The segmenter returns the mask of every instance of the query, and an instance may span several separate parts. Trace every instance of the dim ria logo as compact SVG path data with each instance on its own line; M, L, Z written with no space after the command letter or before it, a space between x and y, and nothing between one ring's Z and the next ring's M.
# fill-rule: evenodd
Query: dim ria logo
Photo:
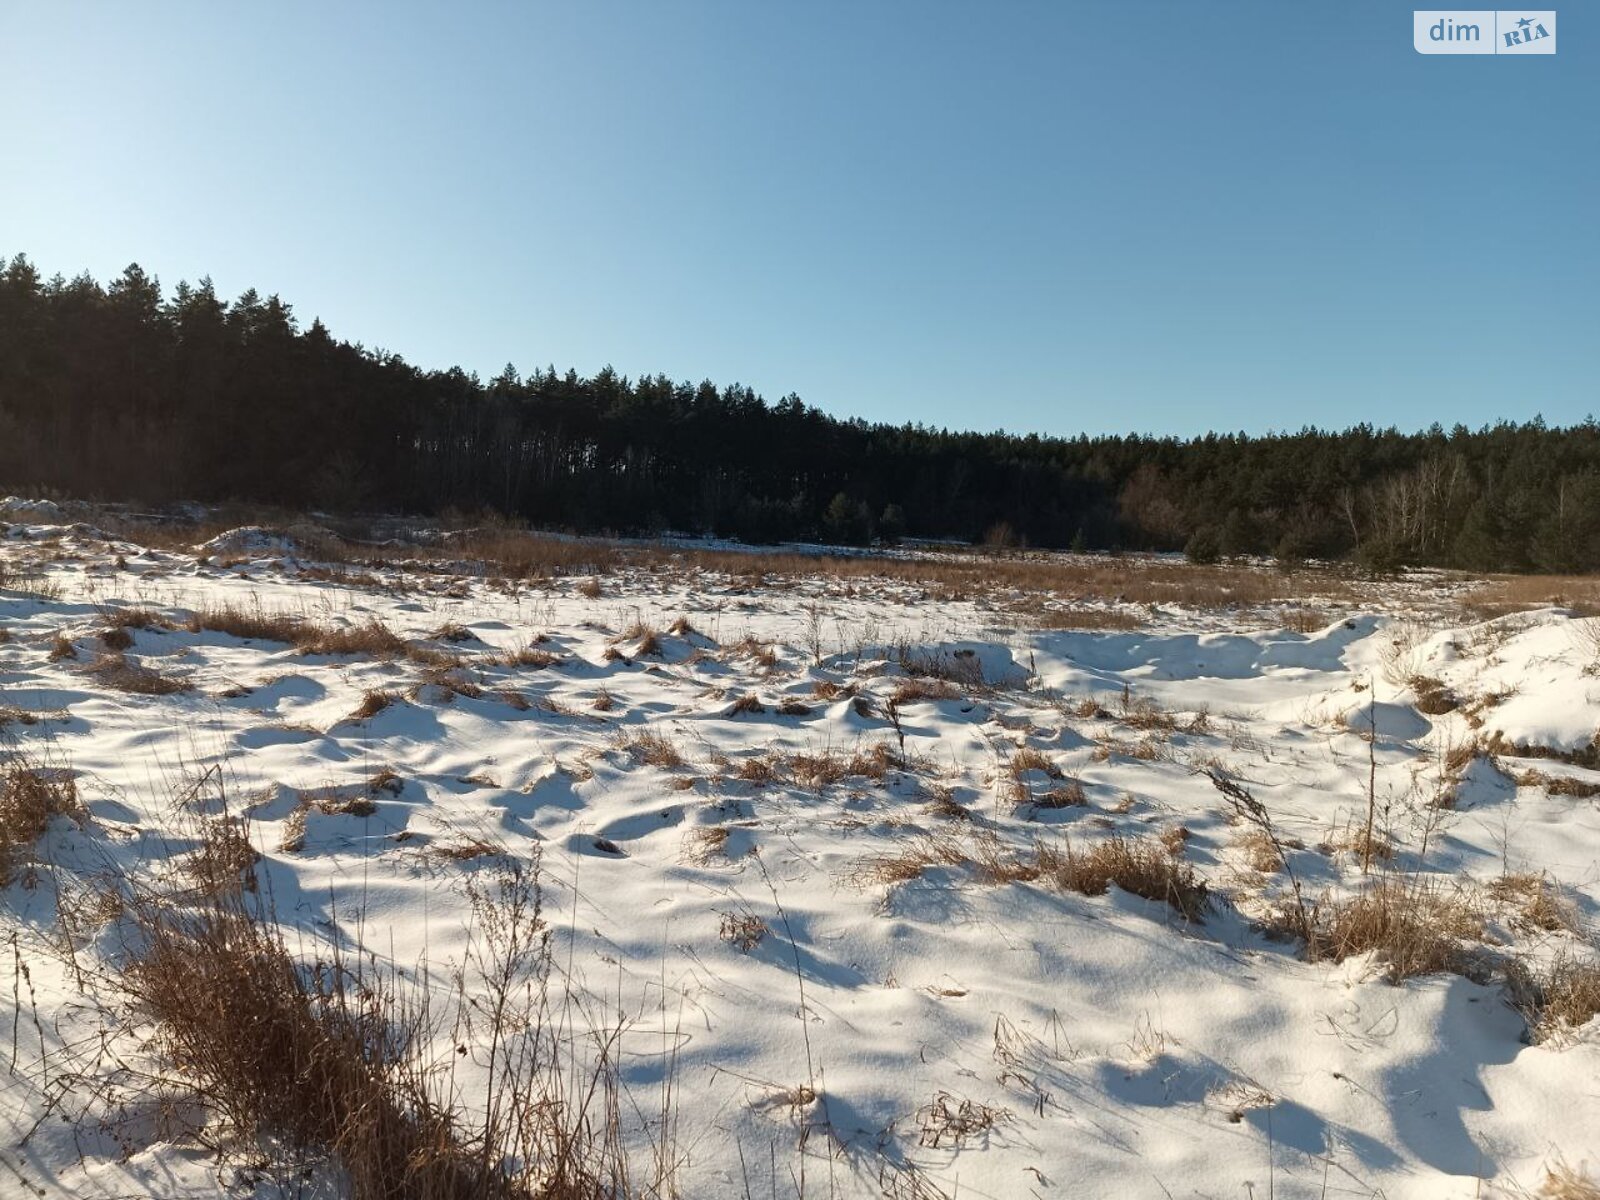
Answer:
M1556 53L1556 11L1549 10L1415 10L1414 15L1414 47L1421 54L1552 54Z

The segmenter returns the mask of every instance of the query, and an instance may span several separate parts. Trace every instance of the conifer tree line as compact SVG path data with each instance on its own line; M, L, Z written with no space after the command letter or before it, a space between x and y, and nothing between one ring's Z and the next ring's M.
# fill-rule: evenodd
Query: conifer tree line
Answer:
M397 355L339 340L318 320L303 328L284 301L252 291L226 302L206 278L164 294L157 280L134 264L105 287L86 275L46 278L21 254L0 270L0 485L154 504L181 500L257 502L328 511L497 512L541 526L584 532L649 533L671 530L767 541L814 538L854 544L916 536L1068 548L1186 550L1196 559L1270 552L1286 558L1355 556L1372 565L1433 564L1481 570L1600 570L1600 426L1547 427L1542 421L1408 433L1368 426L1259 436L1213 434L1197 438L985 434L834 418L790 395L770 404L746 387L540 369L524 376L510 365L487 382L458 368L422 371Z

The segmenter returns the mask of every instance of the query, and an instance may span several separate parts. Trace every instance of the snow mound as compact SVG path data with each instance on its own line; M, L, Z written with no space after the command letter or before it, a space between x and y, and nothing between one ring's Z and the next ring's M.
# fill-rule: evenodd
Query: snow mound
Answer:
M60 507L52 501L41 499L27 499L15 496L8 496L0 500L0 516L21 520L28 520L43 523L53 523L63 521L65 515Z
M284 532L259 526L245 526L228 530L195 547L195 552L201 556L262 556L275 555L292 556L299 552L299 544Z

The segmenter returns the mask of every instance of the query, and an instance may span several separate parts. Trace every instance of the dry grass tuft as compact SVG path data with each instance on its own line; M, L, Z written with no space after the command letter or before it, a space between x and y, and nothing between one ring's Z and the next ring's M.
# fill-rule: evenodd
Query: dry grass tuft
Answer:
M511 650L505 651L496 656L493 661L506 667L527 667L537 669L544 669L560 662L560 655L530 643Z
M914 678L899 684L887 703L896 708L912 703L962 699L962 693L948 681Z
M603 588L599 579L591 576L578 584L576 589L580 595L588 599L593 600L600 598L603 594Z
M618 738L618 748L629 754L635 761L648 765L663 768L676 768L685 765L685 760L675 744L664 735L655 731L640 731L631 735Z
M928 1104L918 1110L916 1117L920 1127L919 1146L937 1149L946 1145L958 1147L965 1145L968 1138L985 1134L995 1126L1010 1119L1010 1112L966 1099L958 1100L947 1092L939 1091Z
M1530 768L1517 775L1515 781L1520 786L1541 786L1550 796L1563 796L1575 798L1592 798L1600 795L1600 784L1592 783L1569 776L1555 776Z
M1284 869L1284 859L1273 838L1260 829L1251 829L1236 839L1235 844L1242 852L1248 865L1254 870L1264 874L1274 874Z
M37 766L21 755L13 755L0 766L0 888L12 881L18 858L46 833L56 817L68 817L81 828L88 822L88 814L79 799L75 782L65 771Z
M730 707L728 711L728 716L734 716L742 714L763 714L766 710L755 693L747 693L736 700Z
M1506 874L1488 884L1487 890L1494 898L1517 906L1519 913L1518 921L1526 927L1551 932L1558 931L1579 932L1578 913L1571 902L1562 897L1556 887L1546 876L1529 873Z
M223 817L205 821L201 828L200 847L185 863L185 868L205 895L217 897L257 891L257 882L254 869L261 856L251 843L247 827L236 819Z
M374 619L344 627L324 626L294 614L224 605L203 609L192 614L186 626L190 632L219 632L242 639L282 642L293 646L302 653L333 656L348 655L391 657L408 653L408 644L381 622ZM419 647L416 652L420 657L437 657L438 652Z
M1040 605L1024 609L1038 628L1046 630L1068 630L1114 632L1135 630L1142 627L1143 622L1132 613L1117 609L1072 607L1063 608Z
M596 689L591 702L591 708L598 712L610 712L614 707L614 699L611 693L603 686Z
M1393 983L1412 976L1445 972L1477 978L1484 974L1482 959L1463 946L1461 941L1482 936L1482 920L1464 893L1421 878L1384 878L1350 899L1316 906L1309 914L1306 953L1311 961L1329 960L1340 962L1352 956L1375 951ZM1297 932L1298 915L1290 923L1276 922L1285 932Z
M1432 716L1452 712L1460 707L1460 701L1451 689L1440 680L1427 676L1418 675L1410 677L1408 683L1415 697L1415 707L1421 713Z
M1564 1162L1558 1162L1547 1170L1546 1178L1539 1193L1548 1200L1600 1200L1600 1185L1588 1173L1583 1163L1576 1170Z
M368 720L393 705L401 702L401 697L396 693L379 689L369 689L364 692L362 700L349 716L348 720L359 721Z
M436 857L455 862L466 862L488 857L500 857L506 854L506 848L499 843L483 837L467 837L439 843L429 847L429 853Z
M972 861L965 850L952 837L935 835L920 838L901 850L870 855L860 860L847 872L846 881L857 887L883 886L892 887L920 878L928 868L939 865L960 866Z
M1302 607L1286 610L1283 614L1283 624L1285 629L1305 635L1317 632L1326 627L1332 621L1327 612L1319 609Z
M113 626L102 630L98 636L101 642L108 650L121 651L131 648L135 642L134 636L122 627Z
M132 1011L156 1023L151 1049L161 1058L167 1082L185 1086L214 1118L213 1136L282 1148L295 1162L331 1158L350 1200L595 1200L627 1193L610 1186L627 1175L621 1144L614 1042L583 1070L556 1030L562 1025L546 998L549 960L536 881L510 863L491 885L468 884L482 932L459 984L481 995L484 1020L456 1026L478 1040L499 1091L487 1109L469 1116L451 1094L448 1065L429 1050L430 1035L450 1025L426 992L407 988L401 976L327 944L315 960L302 964L290 953L276 923L239 898L184 908L167 896L132 894L124 909L139 949L119 982Z
M1008 853L992 838L981 841L974 857L980 878L993 883L1042 882L1063 890L1090 896L1104 895L1111 885L1146 899L1163 901L1189 920L1199 919L1207 906L1208 887L1191 868L1175 859L1159 841L1134 841L1115 835L1083 852L1066 839L1059 847L1037 842L1029 853Z
M635 646L633 657L655 656L659 657L663 652L659 631L652 625L636 621L615 639L613 643L634 642Z
M162 614L146 607L103 607L99 612L109 628L144 630L154 629L169 630L176 627L173 621Z
M360 624L339 628L307 627L305 638L297 643L302 653L320 655L363 655L377 657L387 657L405 653L408 645L382 623L376 620L370 620Z
M1189 866L1179 864L1160 843L1133 841L1115 835L1086 852L1078 852L1068 841L1062 850L1040 847L1036 855L1042 876L1051 880L1057 887L1091 896L1104 894L1112 884L1144 899L1164 901L1189 920L1199 919L1207 904L1207 887Z
M898 761L892 748L888 743L878 743L864 750L859 749L848 755L835 752L796 754L790 757L786 764L790 776L801 786L818 789L834 784L848 777L862 777L881 782Z
M168 676L134 661L119 653L108 653L95 661L87 670L103 685L131 694L148 695L169 695L193 690L193 684L184 679Z
M1028 746L1024 746L1015 751L1008 763L1007 770L1013 779L1018 779L1028 771L1038 771L1053 779L1062 779L1062 774L1049 757L1040 750Z
M1090 802L1081 781L1072 777L1061 784L1033 797L1031 802L1037 809L1052 810L1086 806Z
M768 785L776 781L779 775L779 768L771 758L761 755L758 755L741 760L734 774L735 779L758 787Z
M382 768L367 780L366 787L368 792L374 794L385 793L391 796L398 796L403 792L405 784L403 779L397 772L390 768Z
M702 826L691 829L684 839L683 857L692 864L704 866L726 857L731 831L725 826Z
M1525 1015L1535 1042L1559 1041L1586 1024L1600 1012L1600 962L1580 960L1562 953L1540 975L1534 975L1519 963L1507 973L1513 1000Z
M750 635L729 646L724 653L726 657L748 658L765 671L773 671L779 662L776 647L763 642Z
M58 633L52 639L50 649L47 656L49 661L54 662L66 660L75 660L79 657L73 642L62 634Z
M769 930L765 922L753 913L723 912L720 917L719 938L744 953L752 952L767 935Z
M927 809L931 815L948 820L971 821L972 813L955 799L955 794L952 788L941 785L933 785L928 788L929 799Z

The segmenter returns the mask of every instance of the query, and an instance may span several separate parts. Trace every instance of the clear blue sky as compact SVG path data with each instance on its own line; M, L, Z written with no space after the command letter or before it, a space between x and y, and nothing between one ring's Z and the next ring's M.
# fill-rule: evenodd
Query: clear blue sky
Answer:
M0 2L0 252L26 251L46 273L113 275L135 259L170 286L210 272L221 291L272 290L340 335L434 367L458 363L487 377L507 362L747 383L774 400L790 390L834 413L980 429L1173 432L1522 419L1579 420L1600 408L1600 16L1592 3L1561 9L1556 57L1421 57L1412 50L1411 8L1385 3L1194 0L967 4L742 0L472 4Z

